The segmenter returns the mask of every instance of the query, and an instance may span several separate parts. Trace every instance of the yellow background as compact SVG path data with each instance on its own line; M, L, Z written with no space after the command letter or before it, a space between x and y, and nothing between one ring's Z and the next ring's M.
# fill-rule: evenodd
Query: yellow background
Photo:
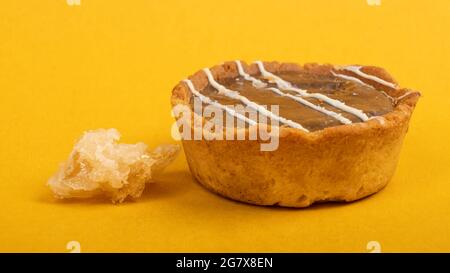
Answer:
M380 242L383 252L402 251L450 251L449 113L450 105L450 0L382 0L381 6L369 6L365 0L252 1L246 0L211 1L187 0L143 1L81 0L81 6L70 6L63 0L6 0L0 2L0 251L40 251L67 252L66 243L73 240L80 242L82 251L196 251L280 251L284 252L331 251L367 252L366 243L373 240ZM257 59L286 61L372 64L384 67L403 85L421 91L423 95L414 114L395 177L382 192L359 202L343 205L321 205L299 210L250 206L221 198L203 189L190 176L184 156L180 156L156 184L149 185L140 201L114 205L100 201L55 201L45 184L62 160L66 159L74 142L86 129L118 127L127 142L145 141L150 147L166 142L173 142L170 133L172 122L169 100L171 89L180 80L201 68L234 59L252 61Z

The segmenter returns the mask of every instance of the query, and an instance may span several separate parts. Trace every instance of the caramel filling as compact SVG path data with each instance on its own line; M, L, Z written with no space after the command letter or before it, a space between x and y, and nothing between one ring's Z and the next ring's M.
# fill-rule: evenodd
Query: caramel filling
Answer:
M280 118L280 126L297 127L297 124L308 131L314 131L338 125L361 122L375 116L380 116L392 111L394 107L393 99L384 92L364 83L342 77L337 74L320 74L307 71L286 72L274 74L268 73L278 78L278 80L271 78L260 69L261 73L251 76L243 74L238 77L219 81L209 78L209 84L202 90L197 90L201 95L224 106L234 106L239 105L246 107L250 101L255 109L261 114L269 114L255 108L254 104L264 106L279 105L279 111L276 115ZM271 115L269 119L275 117Z

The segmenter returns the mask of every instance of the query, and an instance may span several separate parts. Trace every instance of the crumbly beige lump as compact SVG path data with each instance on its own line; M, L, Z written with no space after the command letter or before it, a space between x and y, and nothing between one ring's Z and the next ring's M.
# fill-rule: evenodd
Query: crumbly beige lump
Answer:
M115 129L101 129L86 132L75 145L67 161L62 163L57 173L49 179L48 185L57 198L86 198L98 196L105 196L115 203L122 202L128 197L134 199L140 197L147 182L151 182L154 174L160 172L175 159L180 149L179 145L161 145L152 151L148 151L147 145L143 143L131 144L118 143L121 134Z

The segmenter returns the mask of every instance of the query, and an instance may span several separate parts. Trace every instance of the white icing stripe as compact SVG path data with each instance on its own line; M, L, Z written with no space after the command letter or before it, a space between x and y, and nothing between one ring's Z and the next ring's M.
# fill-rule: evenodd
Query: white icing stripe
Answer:
M331 72L332 74L337 77L347 80L359 83L360 84L369 87L373 89L375 89L374 87L362 81L358 78L342 74L338 74L332 71Z
M309 132L308 130L298 123L288 119L279 116L268 110L264 107L250 100L245 97L240 95L239 92L228 89L224 86L218 83L214 78L209 68L204 68L203 70L207 77L209 82L219 93L223 95L240 101L247 106L252 108L264 115L278 121L283 123L293 128L299 129L304 131Z
M378 83L389 87L395 89L397 89L397 85L391 82L389 82L375 76L367 74L361 71L362 66L343 66L345 67L341 67L341 69L349 71L354 73L364 78L374 81Z
M243 77L245 80L250 81L251 81L253 86L257 88L263 88L267 86L267 84L251 76L247 73L244 70L240 61L238 60L235 61L238 71L239 75Z
M262 76L267 78L273 82L281 89L292 91L297 93L303 97L315 98L323 101L332 106L356 116L362 120L366 122L369 118L362 110L351 107L340 101L328 97L322 94L318 93L309 93L305 90L298 88L292 86L292 84L275 75L275 74L269 72L265 69L264 64L260 61L254 62L257 64L262 75Z
M408 92L403 95L396 98L395 99L396 103L397 102L401 100L404 99L404 98L414 94L416 94L419 92Z
M276 83L279 88L284 89L288 89L292 88L292 85L288 82L286 81L274 74L269 72L265 69L264 65L261 61L257 61L254 63L256 63L263 77L268 78L269 82ZM299 91L306 92L306 90L303 90L299 89Z
M373 86L362 81L358 78L342 74L338 74L332 71L331 72L332 74L337 77L358 83L365 86L369 87L373 89L375 89ZM393 102L396 100L391 96L389 95L385 92L381 90L376 90L383 94Z
M352 121L344 117L340 114L326 109L320 106L314 104L298 96L294 96L291 94L282 92L282 91L276 88L266 88L269 90L281 96L287 97L296 101L315 110L332 117L344 124L350 124L353 122ZM258 83L261 87L261 82L264 86L268 86L265 83L251 76L244 71L240 62L238 60L234 62L236 62L239 74L245 78L246 80L254 82L260 82Z
M353 122L352 121L344 117L340 114L326 109L320 106L314 104L298 96L295 96L291 94L287 93L285 93L276 88L270 87L272 88L266 88L281 96L287 97L307 106L315 110L325 114L334 118L344 124L350 124Z
M198 91L195 88L191 80L186 79L182 81L185 82L193 95L197 97L204 103L212 105L221 109L224 110L231 115L248 123L251 125L256 125L257 123L256 122L237 112L233 109L225 106L221 104L216 101L212 100L208 97L203 95Z

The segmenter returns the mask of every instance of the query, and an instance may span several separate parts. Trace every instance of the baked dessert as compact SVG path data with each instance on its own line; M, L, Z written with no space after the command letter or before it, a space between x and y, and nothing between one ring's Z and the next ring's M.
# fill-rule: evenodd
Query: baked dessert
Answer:
M175 159L179 151L179 145L161 145L152 151L148 150L147 145L143 143L131 144L118 143L121 134L115 129L86 131L76 144L67 161L62 164L56 174L48 180L48 184L56 197L61 199L66 198L86 198L104 196L110 199L113 203L122 202L127 198L136 199L141 196L147 182L152 182L154 175L161 171Z
M372 66L342 66L311 64L299 65L290 63L258 62L248 64L237 60L202 70L182 81L173 89L171 103L174 108L181 106L190 109L191 131L206 124L211 117L195 110L195 101L200 100L203 106L209 105L223 111L228 116L246 123L244 127L235 127L234 135L244 132L248 136L262 127L275 131L280 143L273 151L262 151L260 144L265 141L260 138L253 139L205 138L193 140L184 138L182 142L191 173L205 187L219 194L232 199L259 205L273 205L293 207L307 207L315 202L336 201L353 201L375 193L385 187L394 173L402 144L414 107L421 94L408 89L400 88L396 82L384 69ZM261 122L248 113L238 113L233 106L240 106L253 109L262 116L266 116L266 122ZM267 106L277 106L278 112L271 111ZM229 130L227 122L220 130ZM179 131L185 133L186 127Z

